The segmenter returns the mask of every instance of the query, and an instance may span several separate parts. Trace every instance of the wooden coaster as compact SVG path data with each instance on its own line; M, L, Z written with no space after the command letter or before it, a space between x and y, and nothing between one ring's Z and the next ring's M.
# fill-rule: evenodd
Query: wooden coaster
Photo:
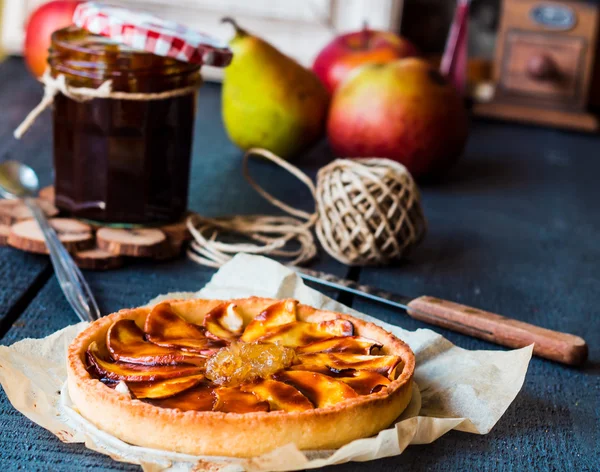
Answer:
M126 256L139 257L155 257L161 255L166 243L166 235L161 230L152 228L130 229L117 229L104 227L99 229L96 233L97 246L113 254Z
M151 258L162 261L170 260L180 256L185 243L193 238L186 225L187 220L193 213L188 211L180 221L162 226L144 228L120 229L102 225L102 223L81 222L75 219L51 218L52 224L59 234L59 238L74 258L79 267L92 270L106 270L121 267L126 261L126 256ZM0 246L7 245L26 251L47 254L48 252L40 230L28 209L22 202L9 200L0 200ZM53 185L40 190L38 202L46 214L50 217L57 215L59 210L54 206L55 192Z
M169 241L178 244L191 240L192 236L187 227L187 219L193 214L190 212L186 212L182 219L174 223L162 226L159 229L165 233Z
M154 259L161 261L165 261L175 259L181 255L184 244L193 238L187 227L187 219L194 213L190 212L186 212L182 219L174 223L162 226L158 228L165 233L167 237L166 244L163 244L161 253L155 255Z
M7 246L8 244L8 237L10 233L10 225L0 224L0 246Z
M10 225L19 221L33 218L33 216L23 201L19 200L0 200L0 223ZM59 211L53 204L45 200L37 199L36 201L44 213L50 218L58 215Z
M183 246L183 242L174 242L168 241L161 247L163 248L160 254L155 255L154 259L158 261L166 261L174 259L180 256L182 251Z
M74 256L74 260L79 267L83 269L96 270L108 270L118 268L122 266L124 262L123 257L111 253L102 249L96 248L92 249L76 252Z
M77 220L65 218L52 218L48 221L58 234L59 239L70 253L86 249L93 246L93 237L92 228L88 225ZM8 242L10 246L26 251L43 254L48 254L42 231L35 220L26 220L13 224L11 227Z
M55 198L55 193L54 186L50 186L42 188L39 192L38 196L38 198L47 201L53 204L54 204Z

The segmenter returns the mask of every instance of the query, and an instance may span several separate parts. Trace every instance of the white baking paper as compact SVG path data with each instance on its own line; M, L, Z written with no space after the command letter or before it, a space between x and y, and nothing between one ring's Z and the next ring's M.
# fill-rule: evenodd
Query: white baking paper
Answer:
M416 355L415 389L412 402L393 427L381 432L375 437L354 441L335 451L300 451L292 444L253 459L241 459L222 457L198 457L132 446L96 428L73 409L65 386L67 347L77 334L86 327L86 323L69 326L43 339L25 339L8 347L0 346L0 382L13 406L34 422L54 433L61 441L85 443L87 447L118 460L138 464L146 471L176 470L180 471L205 470L224 472L259 471L288 471L314 468L351 461L367 461L401 454L408 445L430 443L452 429L478 434L487 434L501 417L522 387L532 352L532 346L510 351L472 351L461 349L431 330L406 331L398 326L390 325L346 307L305 285L293 271L275 261L262 257L240 254L218 271L209 284L197 293L176 293L177 298L194 297L230 299L254 295L275 298L293 298L311 306L346 313L376 323L408 343ZM174 296L168 294L155 298L149 305Z

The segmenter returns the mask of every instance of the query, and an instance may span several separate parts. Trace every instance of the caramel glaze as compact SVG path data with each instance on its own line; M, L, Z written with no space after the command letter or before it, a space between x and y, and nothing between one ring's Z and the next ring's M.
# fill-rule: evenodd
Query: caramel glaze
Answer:
M193 410L198 411L212 411L217 399L213 394L214 388L207 384L203 384L181 393L175 396L162 399L152 400L147 400L148 403L165 408L177 408L183 411Z
M393 356L379 356L367 354L382 346L374 341L353 336L353 328L338 323L316 324L300 322L293 328L286 318L284 327L275 324L269 327L263 339L278 338L280 334L294 332L292 337L281 336L284 342L295 344L299 338L306 342L298 348L300 352L311 342L321 343L307 349L311 354L299 354L291 367L274 373L267 378L226 385L218 385L204 377L206 358L214 355L215 351L207 352L202 349L209 345L214 349L216 343L226 347L237 335L215 342L215 333L208 331L206 327L194 325L185 321L172 311L168 302L154 308L147 318L143 332L132 322L118 322L110 328L106 346L91 344L87 353L88 372L113 389L122 380L126 384L132 397L162 408L174 408L184 411L211 411L239 413L277 411L300 411L331 406L350 398L375 393L386 387L403 367L399 357ZM270 321L268 315L279 311L270 307L260 315L267 325ZM329 340L323 335L328 325L332 330ZM316 332L320 333L316 342L312 334ZM321 354L313 352L322 347ZM311 334L303 335L304 328Z

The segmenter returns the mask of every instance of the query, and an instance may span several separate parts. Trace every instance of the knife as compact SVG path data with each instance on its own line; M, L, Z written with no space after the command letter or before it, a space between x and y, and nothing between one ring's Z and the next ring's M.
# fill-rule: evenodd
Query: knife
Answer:
M580 365L586 361L588 354L587 344L581 337L544 328L472 307L430 296L423 296L412 298L388 292L315 270L295 268L299 275L305 280L349 293L403 310L411 317L426 323L444 328L511 348L521 348L534 343L533 355L570 365Z

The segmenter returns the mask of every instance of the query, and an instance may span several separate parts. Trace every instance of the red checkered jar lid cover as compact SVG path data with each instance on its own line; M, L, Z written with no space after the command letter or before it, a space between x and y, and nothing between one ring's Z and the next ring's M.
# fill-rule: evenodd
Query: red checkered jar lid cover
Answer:
M174 22L163 20L147 13L132 11L124 8L92 2L88 2L79 5L74 12L73 21L75 25L92 33L110 38L116 42L127 46L135 50L147 52L161 56L170 57L186 62L221 67L227 66L231 62L232 53L226 44L212 37L190 29L183 25Z

